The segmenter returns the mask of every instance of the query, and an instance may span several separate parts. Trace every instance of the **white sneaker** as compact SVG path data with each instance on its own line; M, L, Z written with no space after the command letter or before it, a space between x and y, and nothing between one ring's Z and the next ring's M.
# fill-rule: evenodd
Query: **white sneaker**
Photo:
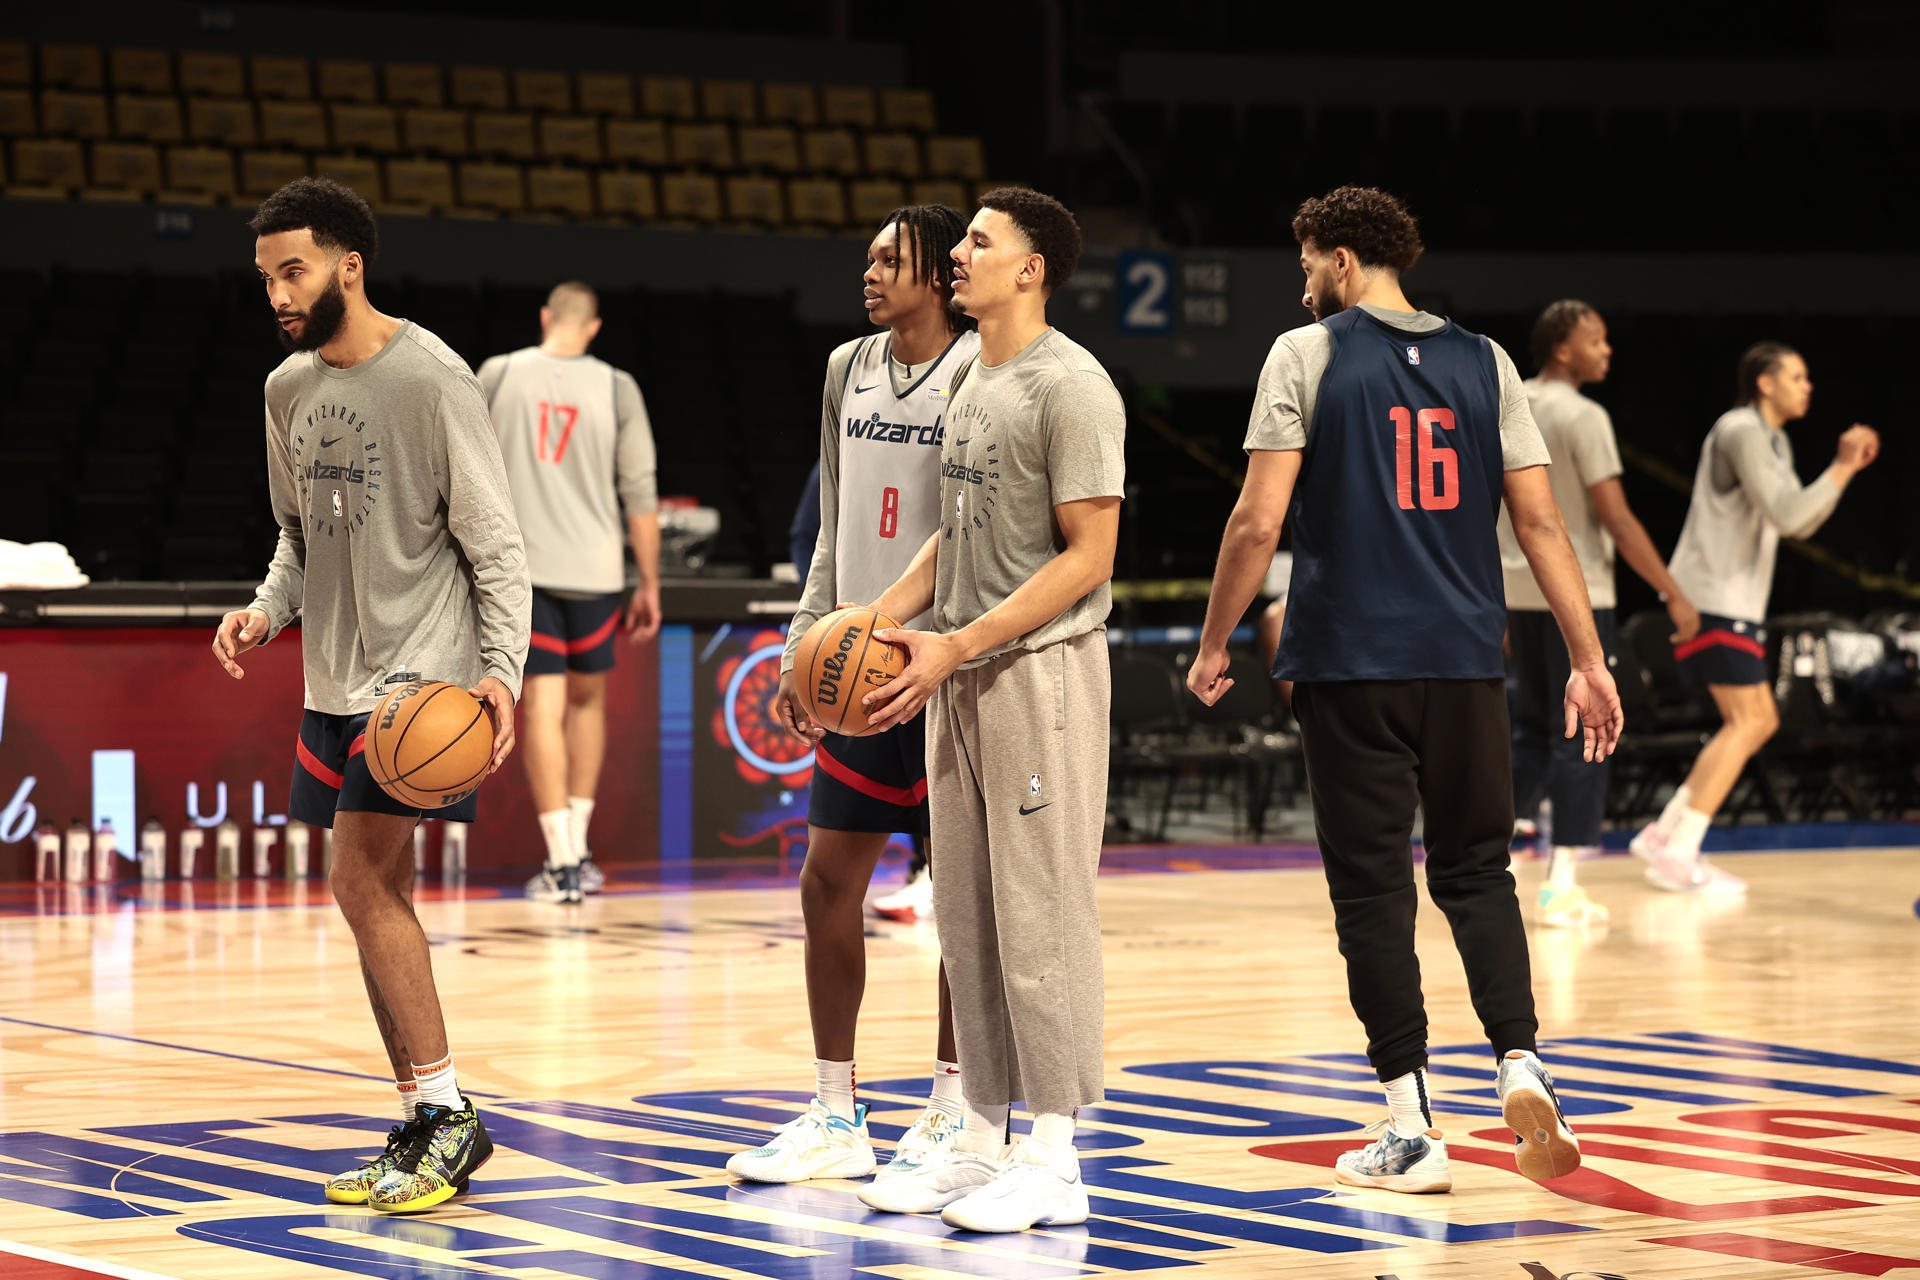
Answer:
M922 866L898 891L875 899L872 906L877 915L903 923L931 920L933 916L933 903L930 870Z
M563 903L569 901L560 870L546 864L537 874L526 882L525 896L528 900L549 903Z
M990 1233L1007 1233L1023 1231L1036 1226L1074 1225L1085 1222L1090 1212L1085 1186L1081 1179L1077 1155L1069 1150L1066 1160L1048 1164L1030 1163L1021 1157L1024 1141L1012 1154L1008 1163L991 1182L950 1203L942 1212L942 1222L959 1230Z
M890 1161L878 1170L876 1177L883 1178L913 1172L936 1159L954 1143L960 1128L958 1121L940 1108L929 1105L915 1123L901 1138Z
M1709 862L1704 855L1696 859L1696 891L1712 894L1744 894L1748 887L1745 880L1726 871L1717 865Z
M1606 907L1591 900L1579 884L1559 888L1550 883L1543 883L1536 894L1535 918L1542 926L1562 928L1579 928L1605 925L1611 916Z
M872 1181L857 1189L860 1200L870 1208L881 1212L920 1213L941 1209L993 1181L1006 1166L1009 1149L1005 1148L995 1157L984 1156L965 1150L954 1142L912 1171L902 1171Z
M1574 1172L1581 1166L1581 1156L1577 1139L1566 1122L1554 1092L1549 1072L1535 1055L1517 1049L1508 1053L1499 1063L1497 1087L1505 1122L1516 1134L1516 1164L1521 1174L1538 1183Z
M857 1104L853 1123L832 1114L817 1097L799 1117L776 1128L772 1140L762 1147L734 1154L727 1162L726 1171L745 1180L766 1183L785 1183L828 1178L862 1178L874 1172L876 1161L866 1123L867 1104Z
M1671 842L1666 832L1656 822L1647 824L1631 839L1629 847L1631 852L1635 857L1645 861L1651 861L1666 850Z
M1442 1132L1431 1128L1418 1135L1406 1138L1393 1131L1385 1119L1369 1127L1366 1132L1381 1135L1366 1147L1339 1155L1335 1167L1336 1179L1343 1184L1413 1194L1441 1193L1451 1191L1450 1164Z
M605 881L604 874L594 861L589 852L579 864L580 876L580 888L584 894L597 894L603 890Z

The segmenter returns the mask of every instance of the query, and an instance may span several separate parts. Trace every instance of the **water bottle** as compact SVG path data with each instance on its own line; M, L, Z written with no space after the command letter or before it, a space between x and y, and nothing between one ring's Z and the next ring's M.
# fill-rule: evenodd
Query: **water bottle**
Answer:
M70 883L81 883L86 880L89 869L88 862L92 840L91 834L83 820L75 816L71 822L65 836L64 849L65 862L64 869L65 879Z
M61 839L58 830L50 823L43 823L34 832L36 852L36 879L42 883L57 882L61 877Z
M309 877L309 857L311 830L306 824L291 820L287 826L285 846L285 875L290 880L303 880Z
M216 877L220 879L233 879L238 877L240 858L240 828L230 817L219 825L215 834Z
M424 876L426 848L426 831L424 822L416 822L413 834L414 864L414 873L416 880Z
M448 821L442 824L441 862L443 876L464 874L466 869L468 836L470 828L469 823Z
M94 836L92 852L92 879L98 883L115 880L117 869L114 864L117 853L117 838L110 818L102 816Z
M194 877L196 857L205 842L205 829L195 825L187 827L183 832L180 843L180 875L183 880L191 881Z
M253 830L253 877L264 878L271 876L270 853L278 835L277 829L271 826L259 826Z
M164 828L157 818L151 816L142 826L140 840L140 873L143 881L157 881L165 878L167 837Z

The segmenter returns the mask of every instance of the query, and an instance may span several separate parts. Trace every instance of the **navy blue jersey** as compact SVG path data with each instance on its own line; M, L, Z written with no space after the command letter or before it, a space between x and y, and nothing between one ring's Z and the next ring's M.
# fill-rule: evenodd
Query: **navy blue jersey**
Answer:
M1491 342L1454 324L1421 334L1394 329L1355 307L1322 322L1331 339L1331 356L1320 385L1291 509L1294 560L1287 622L1272 673L1277 678L1307 682L1436 678L1479 679L1501 676L1505 605L1496 524L1503 488L1500 376Z

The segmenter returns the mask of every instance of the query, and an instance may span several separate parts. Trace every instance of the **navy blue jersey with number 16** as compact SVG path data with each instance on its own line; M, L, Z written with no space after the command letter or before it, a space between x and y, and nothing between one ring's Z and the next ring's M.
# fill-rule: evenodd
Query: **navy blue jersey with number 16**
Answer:
M1394 329L1355 307L1322 322L1332 340L1291 509L1294 560L1288 617L1272 674L1303 682L1500 677L1505 606L1496 524L1503 488L1500 376L1489 340L1453 325L1420 334Z

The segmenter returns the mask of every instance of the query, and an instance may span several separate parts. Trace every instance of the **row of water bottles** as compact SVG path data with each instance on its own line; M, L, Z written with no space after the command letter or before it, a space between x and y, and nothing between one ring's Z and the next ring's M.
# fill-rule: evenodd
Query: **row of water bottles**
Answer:
M49 823L36 829L36 879L40 882L112 882L118 878L119 840L110 819L104 818L92 829L76 816L64 833ZM252 829L251 875L256 878L272 877L274 847L285 833L282 872L287 879L305 879L311 874L311 856L316 832L306 824L292 820L284 826L258 826ZM137 856L141 880L156 881L168 878L169 833L157 818L149 818L141 828ZM230 818L211 829L213 872L218 879L238 879L242 874L242 828ZM465 872L469 823L441 822L440 862L443 875ZM178 877L193 880L210 830L191 825L178 834ZM419 823L414 830L415 874L425 872L427 852L427 824ZM331 873L333 831L320 829L321 874Z

